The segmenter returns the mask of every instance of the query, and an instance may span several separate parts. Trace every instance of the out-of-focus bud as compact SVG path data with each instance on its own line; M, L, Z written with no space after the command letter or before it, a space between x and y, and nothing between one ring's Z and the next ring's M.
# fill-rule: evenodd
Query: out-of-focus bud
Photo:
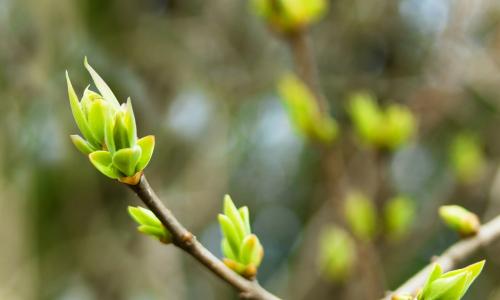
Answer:
M396 104L392 104L387 107L385 111L380 108L376 102L375 98L369 93L362 92L352 94L348 110L357 134L364 143L371 146L390 150L394 150L406 143L416 130L416 122L413 115L406 107Z
M440 206L439 213L443 221L452 229L458 232L461 236L465 237L477 234L480 228L480 223L479 219L476 214L473 213L460 206L456 205L450 205L446 206Z
M460 300L465 294L473 282L481 272L485 262L484 260L461 269L454 270L443 274L441 267L436 263L425 284L417 297L418 300Z
M338 127L336 121L328 115L323 114L320 109L314 95L304 83L294 75L289 74L283 77L278 87L281 98L292 123L298 132L305 137L313 141L322 143L328 145L334 141L338 134Z
M392 300L415 300L416 298L410 295L393 295L391 299Z
M398 240L405 236L414 222L415 214L415 206L413 201L407 197L400 195L390 199L386 204L384 210L384 217L386 230L389 239Z
M151 159L155 143L154 136L147 136L137 140L137 133L135 119L130 98L125 103L120 105L110 88L85 59L84 65L90 74L100 94L92 91L87 88L80 102L66 72L69 99L74 118L83 136L71 135L71 139L79 151L89 156L90 161L100 172L109 177L133 185L138 183L144 169Z
M322 231L319 238L319 250L317 263L320 271L323 277L329 280L336 281L343 281L348 279L352 272L356 263L356 248L354 240L346 231L339 227L335 226L331 226Z
M255 13L262 18L276 31L282 33L287 33L299 31L309 25L317 21L326 13L328 6L328 2L325 0L252 0L252 7Z
M412 113L405 107L401 105L396 104L392 104L387 107L385 114L385 120L383 127L386 130L382 130L384 133L382 139L386 145L390 149L395 149L406 142L410 136L414 133L415 129L415 120Z
M157 239L161 242L167 244L172 242L172 238L170 233L163 225L160 221L150 210L140 207L135 207L129 206L128 209L129 214L136 222L139 226L137 227L138 231L144 234L149 235Z
M377 214L376 209L372 201L365 195L359 192L351 192L347 197L345 201L345 216L347 222L355 236L362 240L367 241L373 239L377 232Z
M223 261L230 268L239 274L247 278L253 278L257 275L257 270L261 263L263 258L264 252L262 245L256 235L251 233L251 228L249 218L249 209L245 206L237 209L229 195L225 195L223 214L219 214L218 219L223 236L221 245L223 254L225 257Z
M469 183L479 178L484 169L485 163L484 153L479 144L479 142L473 134L463 133L456 136L451 143L450 152L450 161L457 178L462 182Z

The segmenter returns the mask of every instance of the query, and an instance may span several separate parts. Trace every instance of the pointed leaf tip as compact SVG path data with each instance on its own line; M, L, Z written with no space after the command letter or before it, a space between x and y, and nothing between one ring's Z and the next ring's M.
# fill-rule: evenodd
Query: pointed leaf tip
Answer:
M91 153L97 149L93 148L91 144L78 135L70 135L70 138L72 142L79 151L86 155L87 155Z
M143 170L144 170L151 160L155 145L155 138L153 135L149 135L140 139L137 141L137 145L141 148L142 152L141 157L138 163L137 162L137 167L136 171L139 172Z
M121 106L120 105L116 97L110 88L102 78L94 69L88 62L87 58L85 56L84 61L84 65L87 70L91 76L96 86L100 93L103 97L105 99L111 103L117 108Z

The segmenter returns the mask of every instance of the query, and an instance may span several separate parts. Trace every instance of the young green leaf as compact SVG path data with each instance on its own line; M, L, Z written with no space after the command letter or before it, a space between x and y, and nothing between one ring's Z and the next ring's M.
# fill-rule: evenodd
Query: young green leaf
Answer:
M126 110L124 118L124 122L127 130L128 136L128 141L130 145L135 145L137 141L137 134L136 123L134 114L130 97L127 99L126 106Z
M237 257L239 256L240 240L239 236L235 227L231 221L226 215L220 214L218 216L219 225L220 224L223 235L227 240L232 250L232 253Z
M112 154L106 151L96 151L89 154L89 158L91 162L100 172L109 177L113 179L117 179L121 176L113 166L112 163Z
M103 97L113 105L114 105L117 109L120 105L117 99L112 91L106 83L100 76L91 66L88 62L87 58L85 57L84 61L84 65L90 74L97 88Z
M122 109L116 113L115 117L113 135L115 145L116 149L128 148L132 146L129 143L128 135L127 126L125 123L125 113Z
M89 105L88 118L88 123L91 130L93 134L101 144L105 143L104 138L105 120L108 115L108 104L104 100L100 99L96 99Z
M105 143L108 151L110 151L113 155L116 151L116 147L114 139L114 135L115 119L116 112L111 110L108 110L108 115L105 119L105 127L104 131L105 137Z
M152 236L156 238L160 241L164 243L170 243L172 240L171 234L166 229L160 221L150 210L140 207L135 207L129 206L128 209L129 214L139 225L137 228L139 232Z
M114 166L119 170L126 176L132 176L135 174L136 166L141 156L141 147L135 146L131 148L126 148L118 150L113 156L112 161Z
M135 170L138 172L143 170L148 164L152 156L155 144L155 137L151 135L139 139L136 144L141 148L141 152L142 154L140 159L137 165L137 169Z
M238 243L239 243L244 239L245 235L245 225L241 217L239 212L229 195L225 195L224 200L224 214L230 219L233 224L239 239L238 238Z
M240 254L240 258L239 261L240 261L244 264L248 264L252 262L253 254L254 256L254 251L257 246L257 238L256 236L252 234L245 237L245 238L241 244Z
M93 146L81 137L78 135L70 135L70 137L73 143L78 150L84 154L87 155L94 151L98 150L94 148L93 147Z
M99 144L96 139L92 133L90 129L86 118L82 110L75 91L74 90L67 71L66 72L66 77L68 90L68 94L71 108L73 116L78 127L80 131L83 135L86 140L90 142L93 146L97 147Z
M142 225L146 225L155 227L159 227L163 226L159 219L154 215L154 213L147 209L140 207L136 207L129 206L128 211L130 215L138 224Z
M229 243L226 238L223 238L221 242L221 247L223 255L228 258L232 260L236 260L236 256L233 251Z
M247 206L243 206L238 209L240 215L242 220L243 220L245 231L245 235L247 235L251 234L250 220L249 215L249 210Z

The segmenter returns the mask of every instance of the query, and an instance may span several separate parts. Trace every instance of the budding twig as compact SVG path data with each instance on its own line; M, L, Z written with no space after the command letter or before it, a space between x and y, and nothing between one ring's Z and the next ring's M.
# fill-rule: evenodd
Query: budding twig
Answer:
M193 234L188 231L176 218L170 210L166 208L149 184L144 174L137 185L128 185L138 196L144 203L156 216L172 235L172 240L173 244L191 255L213 273L239 291L241 299L264 300L279 300L279 298L269 292L259 285L257 281L245 279L230 269L220 260L200 243Z
M383 300L391 300L394 295L413 294L424 285L427 278L435 263L439 264L442 268L443 272L449 271L455 268L455 266L462 262L479 249L488 245L494 241L500 238L500 216L498 216L481 227L477 235L458 242L450 247L440 256L435 259L432 263L428 265L407 281L393 292L387 294Z

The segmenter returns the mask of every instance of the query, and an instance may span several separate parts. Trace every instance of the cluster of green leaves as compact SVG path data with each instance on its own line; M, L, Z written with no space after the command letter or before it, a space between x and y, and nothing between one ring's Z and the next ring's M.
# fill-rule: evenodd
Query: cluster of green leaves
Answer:
M344 281L352 274L353 268L356 262L357 254L355 242L348 232L337 226L333 225L324 228L319 237L319 245L317 265L322 274L326 279L334 281Z
M137 227L138 231L142 233L153 237L157 239L161 242L167 244L172 242L172 237L170 233L163 225L159 219L155 216L153 212L147 209L140 207L135 207L129 206L128 209L129 215L137 222L139 226Z
M328 2L325 0L252 0L252 6L255 13L261 17L277 31L282 33L293 32L297 31L319 20L325 13L328 7Z
M264 252L262 245L256 235L251 232L249 209L245 206L237 209L229 195L224 196L223 214L218 214L218 219L223 236L221 244L223 254L225 257L223 261L230 268L242 276L249 278L253 278L257 275L257 270L261 263L263 258Z
M481 272L486 261L482 261L460 269L454 270L443 274L442 268L436 263L434 267L422 289L418 295L416 300L460 300L467 291L473 282Z
M328 115L321 112L315 97L308 87L300 79L290 74L283 77L278 87L279 92L283 103L294 126L299 133L305 137L310 139L315 142L319 142L327 145L332 143L338 135L338 127L336 121Z
M416 122L414 117L409 109L401 105L395 104L391 104L384 110L377 104L375 98L371 95L367 93L357 93L351 96L348 110L356 132L362 141L368 145L378 148L393 150L406 143L416 129Z
M465 237L474 235L478 233L481 224L477 215L460 206L456 205L448 205L440 207L439 212L440 216L447 226L456 231L462 236Z
M450 147L450 159L451 165L459 181L466 183L469 183L478 178L485 166L485 160L483 151L476 136L469 133L461 133L454 137Z
M108 85L88 63L86 58L84 64L90 74L100 94L86 88L80 102L71 82L68 73L66 73L70 105L76 123L83 136L71 135L71 139L78 150L87 155L92 163L100 172L109 177L131 184L136 184L140 176L152 157L155 141L154 136L146 136L138 140L135 119L130 98L124 104L120 104Z
M368 241L373 240L380 232L386 234L388 239L397 240L405 236L409 230L414 221L415 215L415 209L413 201L407 197L402 195L398 195L388 200L385 204L382 217L384 222L379 222L379 215L373 201L365 195L359 192L355 191L348 194L345 200L344 210L346 221L354 235L359 239L363 241Z

